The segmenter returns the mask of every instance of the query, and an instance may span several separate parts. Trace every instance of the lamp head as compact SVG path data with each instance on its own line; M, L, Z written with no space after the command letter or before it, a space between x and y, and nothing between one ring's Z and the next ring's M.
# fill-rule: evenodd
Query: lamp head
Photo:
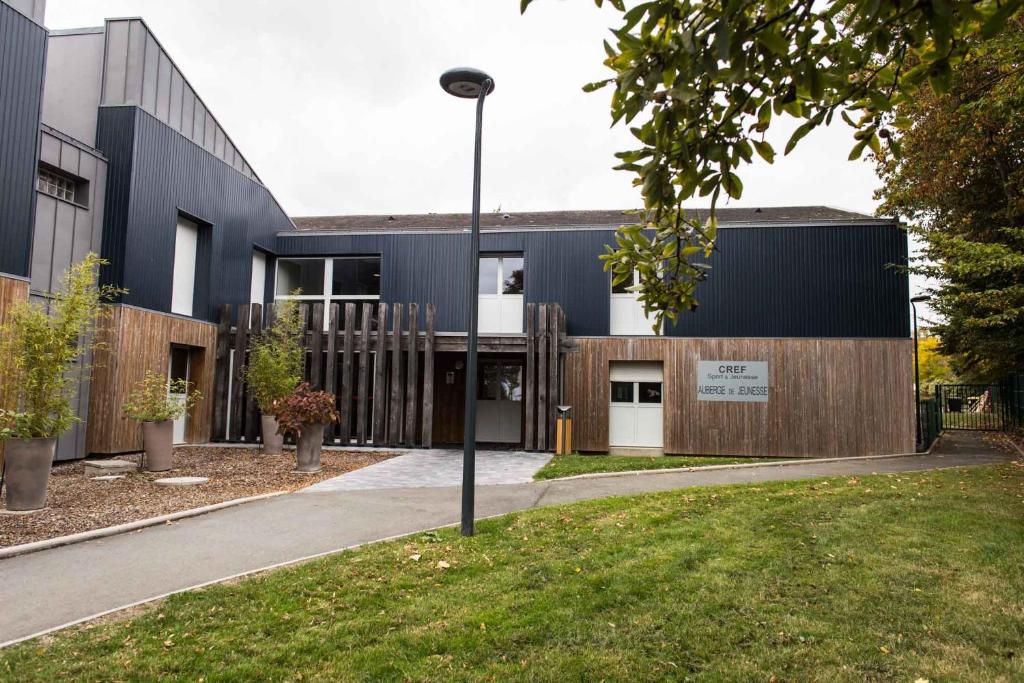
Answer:
M911 303L920 303L928 301L932 298L928 295L921 295L910 298Z
M486 86L485 96L494 91L494 80L483 71L467 67L457 67L444 72L440 78L441 87L451 95L462 98L476 99Z

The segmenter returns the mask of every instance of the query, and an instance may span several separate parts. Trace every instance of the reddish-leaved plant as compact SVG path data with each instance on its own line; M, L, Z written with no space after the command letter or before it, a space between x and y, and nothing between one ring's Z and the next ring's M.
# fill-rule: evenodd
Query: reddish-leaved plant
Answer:
M279 432L283 434L291 433L297 436L301 435L302 428L306 425L325 424L336 422L341 416L335 406L335 396L327 392L314 390L309 384L304 382L297 387L291 394L275 402L274 409L279 425Z

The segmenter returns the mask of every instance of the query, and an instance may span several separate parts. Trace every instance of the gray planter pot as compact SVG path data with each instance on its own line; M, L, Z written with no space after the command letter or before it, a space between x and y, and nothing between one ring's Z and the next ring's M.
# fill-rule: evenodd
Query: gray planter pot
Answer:
M325 425L321 424L303 425L297 444L296 454L297 464L296 471L304 473L318 473L321 469L321 451L324 435Z
M145 470L152 472L160 472L170 470L173 464L173 420L167 420L160 422L143 422L142 425L145 455Z
M47 487L56 446L57 438L38 438L34 439L11 439L5 442L5 483L7 494L6 509L13 511L28 511L42 509L46 506Z
M279 424L276 418L272 415L261 415L261 425L263 448L264 455L281 455L283 451L284 436L278 433Z

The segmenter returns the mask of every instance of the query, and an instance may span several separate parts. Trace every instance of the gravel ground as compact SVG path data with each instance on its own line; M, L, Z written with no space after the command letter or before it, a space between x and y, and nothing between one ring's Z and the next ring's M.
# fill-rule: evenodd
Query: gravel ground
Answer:
M138 472L113 481L95 481L85 476L82 461L58 465L53 468L48 489L48 507L42 511L27 515L0 514L0 547L31 542L124 523L244 497L279 491L293 491L317 482L388 459L396 454L384 452L350 451L322 451L322 472L314 475L302 475L291 472L295 465L294 452L288 451L282 456L261 455L256 448L183 448L175 448L175 468L169 472L155 473ZM170 476L198 476L210 478L209 483L188 487L163 487L152 484L152 480ZM120 456L125 460L139 461L139 456Z

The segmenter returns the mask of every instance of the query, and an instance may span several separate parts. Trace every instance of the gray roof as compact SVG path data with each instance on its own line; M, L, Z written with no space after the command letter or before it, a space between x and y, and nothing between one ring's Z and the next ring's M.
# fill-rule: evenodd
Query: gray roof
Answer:
M414 215L395 214L293 217L296 228L301 231L356 233L373 232L463 231L470 227L471 216L467 213L451 214L430 213ZM481 214L481 229L487 231L550 230L612 228L636 222L636 213L626 210L592 210L588 211L498 212ZM894 223L891 219L876 218L871 215L823 206L801 206L797 207L720 208L717 213L720 225L797 225L842 223L849 224L867 224ZM708 214L706 209L688 210L687 215L703 219Z

